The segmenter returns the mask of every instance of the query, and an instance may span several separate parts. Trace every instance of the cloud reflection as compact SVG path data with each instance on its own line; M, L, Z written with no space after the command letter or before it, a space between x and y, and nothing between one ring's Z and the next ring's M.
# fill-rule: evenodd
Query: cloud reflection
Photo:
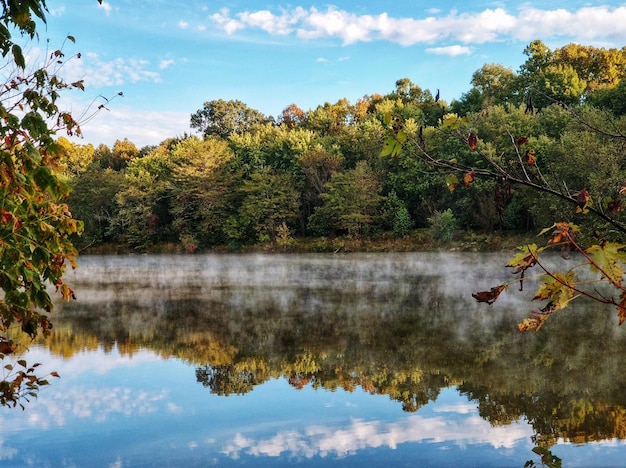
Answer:
M66 360L54 355L40 347L34 347L24 356L29 362L41 362L41 374L55 370L62 376L60 380L53 379L50 386L42 388L43 396L28 403L27 418L17 418L13 413L0 418L0 427L9 421L14 427L21 426L45 430L66 425L73 419L91 420L95 423L102 423L107 421L114 415L132 416L153 413L161 408L165 404L169 412L176 412L175 404L167 403L168 394L167 390L149 391L120 385L106 386L94 386L89 383L89 374L100 376L121 369L135 367L162 359L153 353L142 350L132 356L121 356L116 348L107 353L101 348L96 352L81 352Z
M480 444L488 444L497 449L514 447L517 442L528 440L533 431L526 423L516 423L506 427L493 427L476 414L453 421L442 417L424 417L417 415L410 416L403 420L391 423L376 421L353 420L348 426L340 428L323 426L311 426L301 431L288 430L280 431L267 438L256 438L239 433L223 447L222 453L233 459L237 459L243 454L261 457L275 457L286 455L305 458L335 456L341 458L354 454L360 450L372 448L387 447L395 449L402 443L448 443L452 445L462 446Z

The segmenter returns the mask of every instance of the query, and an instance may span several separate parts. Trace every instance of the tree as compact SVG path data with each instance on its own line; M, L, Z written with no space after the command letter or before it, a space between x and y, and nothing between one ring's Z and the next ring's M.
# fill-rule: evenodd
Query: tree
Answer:
M506 104L510 102L514 104L519 104L519 96L515 102L516 93L517 75L509 68L507 68L500 64L486 64L474 73L472 77L471 83L481 94L483 102L481 107L487 107L497 104Z
M74 177L85 171L90 166L93 161L95 153L95 149L92 144L84 145L80 145L72 142L64 137L59 137L57 143L59 146L60 153L59 158L59 166L64 175L70 177Z
M175 164L172 174L173 181L171 209L173 227L185 249L190 252L203 247L222 244L227 240L222 231L224 221L235 211L233 198L242 177L242 172L234 162L234 155L226 142L213 138L202 140L192 137L179 143L172 149L171 157Z
M168 147L161 145L145 157L133 160L127 168L124 176L125 180L122 188L116 195L115 199L118 206L117 212L112 228L116 230L118 236L126 245L134 249L143 250L159 242L171 241L175 239L173 232L171 212L172 192L174 186L173 175L175 165Z
M250 179L245 181L239 190L241 197L241 204L236 215L231 216L224 225L224 230L227 236L235 243L244 243L257 240L262 240L274 241L279 229L283 223L291 223L296 220L299 212L299 196L294 184L293 177L289 174L274 172L266 169L251 175Z
M129 163L139 155L139 151L135 144L131 142L126 138L123 140L115 140L111 154L111 168L117 171L126 168Z
M365 233L374 222L374 218L383 199L380 194L381 188L380 182L366 161L360 161L355 168L342 173L334 173L327 185L327 192L320 195L324 202L322 206L316 208L309 221L309 229L320 231L337 229L346 232L351 235L360 235Z
M306 113L300 108L295 104L291 104L283 110L281 114L278 119L278 125L284 125L290 130L296 127L305 119Z
M48 333L51 327L49 315L54 307L46 285L56 288L66 300L75 294L62 278L67 265L76 266L75 260L77 252L69 237L82 230L82 224L73 219L65 201L70 187L60 179L58 166L60 146L54 140L55 133L63 131L70 135L80 135L80 127L70 114L60 110L57 102L62 90L83 89L83 82L65 83L56 73L66 60L62 50L54 50L43 64L32 72L28 71L22 49L12 38L12 30L33 39L36 35L36 18L45 22L46 5L44 0L2 1L3 14L0 18L0 50L6 59L5 70L10 71L5 83L0 89L0 113L3 124L0 128L0 272L0 287L4 293L0 303L0 360L17 351L17 343L8 336L15 328L32 338L41 333ZM15 367L8 364L4 367L8 372L0 383L0 404L16 406L20 399L35 396L39 387L48 383L35 375L35 366L30 366L20 359ZM74 38L68 35L68 40L73 42Z
M117 233L113 227L118 214L119 207L115 201L116 195L123 187L124 175L109 168L104 170L97 164L93 164L70 180L72 190L68 200L68 204L73 215L78 219L84 220L84 229L80 239L75 239L74 244L81 248L97 245L103 242L111 242L117 240Z
M266 123L270 120L260 112L249 107L239 100L232 100L226 101L219 99L205 102L203 108L191 115L191 128L194 128L201 132L205 138L212 136L217 136L221 138L227 138L232 134L240 134L251 131L253 127L260 124Z

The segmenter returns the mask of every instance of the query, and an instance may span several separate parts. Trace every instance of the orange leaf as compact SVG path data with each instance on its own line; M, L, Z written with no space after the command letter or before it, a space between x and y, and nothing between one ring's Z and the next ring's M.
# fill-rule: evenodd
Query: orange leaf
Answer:
M470 133L467 141L470 148L473 152L476 149L477 145L477 137L475 133L471 132Z
M465 186L469 186L475 179L475 171L471 171L465 174L464 179Z
M535 150L531 149L527 149L524 156L525 158L525 162L530 166L534 166L536 161L537 156Z

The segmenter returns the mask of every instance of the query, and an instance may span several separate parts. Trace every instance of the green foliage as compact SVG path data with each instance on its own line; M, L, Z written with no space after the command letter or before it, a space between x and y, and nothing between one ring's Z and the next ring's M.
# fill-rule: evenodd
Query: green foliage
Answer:
M268 119L260 112L254 109L249 108L246 104L238 100L233 100L225 101L221 99L205 102L203 107L191 115L191 127L198 130L206 137L214 136L226 138L233 134L242 134L250 131L257 125L265 123Z
M414 223L407 208L405 203L399 198L395 191L392 190L386 198L382 210L382 219L383 227L392 232L394 236L399 237L408 234L410 230L414 227Z
M170 152L170 157L175 166L171 175L173 180L170 211L173 227L187 251L193 246L200 248L221 244L226 241L222 228L223 221L233 212L232 206L236 201L236 192L241 174L237 168L234 156L227 143L221 140L211 139L202 141L196 138L190 138L177 144Z
M437 211L428 220L431 226L431 232L434 239L441 242L450 242L453 238L455 233L458 228L458 222L451 209L449 208L441 212Z
M239 190L241 198L241 203L237 215L233 220L238 231L234 237L232 228L228 228L227 234L233 240L247 242L253 242L262 236L268 240L275 241L279 228L285 223L291 223L297 218L299 209L299 197L292 178L289 174L271 172L267 170L262 172L254 173L249 180L245 181Z
M124 179L123 175L110 169L104 170L98 166L92 165L70 181L72 191L68 199L68 204L73 215L78 219L84 220L84 231L81 237L73 241L79 247L86 247L104 242L117 240L116 232L114 226L118 213L119 206L115 202L116 194L122 190Z
M355 236L364 235L374 222L374 216L377 212L382 199L380 195L381 185L376 175L372 171L367 161L360 161L355 168L341 173L334 173L326 186L327 192L320 195L324 204L316 208L309 221L312 227L319 230L319 226L327 226L332 230L338 230Z

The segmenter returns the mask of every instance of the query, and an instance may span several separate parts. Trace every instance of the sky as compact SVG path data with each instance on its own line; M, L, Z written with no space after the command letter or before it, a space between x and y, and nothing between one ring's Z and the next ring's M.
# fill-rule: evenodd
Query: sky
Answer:
M522 51L532 40L539 39L552 49L571 43L609 48L626 46L626 1L511 1L407 0L356 2L352 0L289 2L278 0L187 0L183 2L156 0L84 0L47 0L49 16L39 32L39 40L24 46L33 61L44 50L62 48L68 61L61 70L66 80L84 80L85 92L78 90L63 95L60 106L76 116L88 115L102 103L106 107L82 125L83 137L76 142L113 145L116 140L127 138L138 146L156 145L167 138L197 133L190 127L190 116L210 100L239 100L268 116L276 116L293 102L305 111L346 97L352 104L365 95L384 94L394 91L396 79L408 78L423 89L440 90L441 98L450 102L470 90L472 74L486 63L498 63L517 71L526 58ZM75 37L75 43L63 40L68 35Z

